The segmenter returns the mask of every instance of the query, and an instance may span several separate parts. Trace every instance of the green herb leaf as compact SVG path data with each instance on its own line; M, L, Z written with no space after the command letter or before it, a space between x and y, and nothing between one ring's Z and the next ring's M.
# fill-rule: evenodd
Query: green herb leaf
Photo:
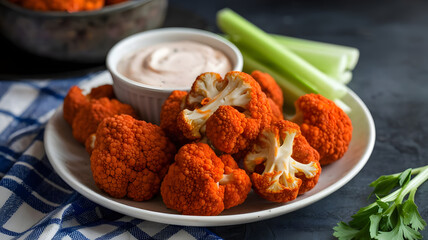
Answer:
M411 168L410 168L406 170L401 173L398 178L399 178L399 185L402 186L403 186L409 182L411 178L412 170Z
M412 169L408 169L399 174L382 176L369 185L378 188L378 192L382 192L386 189L391 189L398 186L399 188L385 197L378 199L373 203L360 209L352 218L349 224L343 223L338 224L334 229L335 231L333 235L342 239L370 239L372 238L382 240L402 240L407 239L411 240L423 238L419 231L424 229L427 224L422 218L414 201L415 194L419 186L428 180L428 165L423 167L418 168L413 172L416 176L411 180ZM394 187L388 186L386 183L394 184ZM407 200L403 202L407 195Z
M414 202L412 195L413 196L414 196L414 192L412 190L411 195L411 197L403 203L402 211L403 211L404 220L404 224L409 225L410 225L412 229L417 230L423 230L427 224L422 218L418 212L418 208Z
M419 232L404 224L403 219L404 218L400 218L399 221L394 227L391 231L379 232L378 236L377 234L377 239L382 240L405 240L403 239L411 240L420 239L423 237L422 236Z
M360 229L356 229L350 226L345 223L341 222L334 228L335 232L332 234L336 237L340 239L338 240L348 240L352 239L365 240L369 240L371 239L369 231L370 224L366 223L364 227Z
M360 231L358 230L353 228L343 222L339 222L336 227L333 228L335 231L333 235L341 240L349 240L354 239L357 234Z
M357 213L352 216L352 220L348 224L354 228L360 229L364 227L367 223L369 220L369 218L370 216L378 213L379 207L378 205L370 205L370 206L363 208L360 209Z
M386 210L389 208L389 204L385 202L384 202L380 199L379 198L376 202L378 206L379 206L381 210L385 211Z
M369 217L370 221L370 227L369 232L370 230L370 236L371 238L375 238L378 234L379 224L382 218L383 217L379 214L375 214L377 215L372 215Z
M374 188L373 192L369 195L375 194L379 196L385 196L390 193L392 189L393 189L399 185L399 180L398 176L390 175L383 175L376 180L372 182L369 186L374 187Z

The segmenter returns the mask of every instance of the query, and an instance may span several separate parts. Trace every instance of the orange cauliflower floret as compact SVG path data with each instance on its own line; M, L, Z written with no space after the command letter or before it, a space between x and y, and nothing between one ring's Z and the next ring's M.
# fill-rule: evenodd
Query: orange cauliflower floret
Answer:
M177 146L181 146L189 142L184 136L181 131L177 126L177 117L179 113L183 110L184 106L184 100L188 92L175 90L170 95L165 101L162 106L160 116L160 127L164 130L167 135Z
M210 72L201 74L193 84L191 90L186 98L185 107L178 116L177 121L178 126L188 139L197 140L202 139L206 136L218 150L228 153L235 153L248 147L251 141L255 139L260 129L270 124L272 117L272 113L265 94L261 91L260 86L250 75L242 72L233 71L227 73L223 79L219 74ZM216 114L218 108L220 112Z
M318 94L309 94L302 96L295 102L296 110L296 114L293 121L300 125L301 131L311 146L319 152L321 165L325 165L333 162L341 158L347 150L352 137L352 133L353 129L351 121L347 114L332 101Z
M110 98L114 98L114 94L112 85L107 84L98 87L92 88L90 93L87 95L83 94L81 89L77 86L72 86L69 90L64 100L63 107L63 115L65 120L71 125L75 116L80 108L81 108L85 105L89 104L91 99L98 99L104 97Z
M90 10L94 10L102 8L104 5L104 0L8 0L23 7L34 10L45 11L63 11L72 12Z
M102 85L91 89L90 93L88 95L89 98L92 99L97 99L105 97L110 99L115 98L113 87L111 84L105 84L107 85Z
M102 98L91 100L89 104L82 106L78 111L72 123L72 132L75 139L85 145L87 138L97 130L98 125L104 118L113 116L119 114L127 114L135 117L136 115L135 111L130 105L124 104L115 99Z
M268 97L269 103L271 107L274 118L274 120L281 120L284 118L283 115L283 102L284 102L282 90L281 89L273 77L267 73L265 73L256 70L251 73L251 76L258 82L261 87L261 89L266 95Z
M299 126L291 122L284 120L273 123L270 127L263 130L252 149L247 155L244 160L244 164L247 170L251 173L251 177L253 188L257 194L270 201L279 202L287 202L295 199L298 194L302 194L315 186L321 173L321 168L319 162L319 155L316 150L311 147L300 133Z
M249 177L244 170L240 169L235 161L232 156L228 154L220 155L220 158L224 165L224 171L222 179L219 182L221 186L224 186L224 206L226 210L230 208L238 205L244 202L247 196L251 189L251 182Z
M87 138L96 131L99 123L105 118L113 116L117 114L128 114L134 117L137 115L133 108L129 105L120 102L112 97L114 97L113 89L111 85L104 85L99 87L92 89L90 93L86 96L82 94L82 90L76 86L73 86L69 91L64 101L64 106L63 110L64 114L64 119L72 126L72 133L75 139L86 146L89 153L91 148L90 146L93 142L93 140Z
M230 106L220 106L216 112L209 118L206 124L206 135L213 145L220 150L227 153L234 154L239 151L247 149L256 138L260 131L261 127L260 121L257 119L248 118L242 113Z
M121 198L126 196L134 200L139 201L148 200L158 193L161 182L166 173L170 163L172 162L175 152L175 147L169 140L159 126L149 123L137 120L128 115L115 115L117 116L105 118L97 128L94 148L90 158L92 171L94 180L97 186L113 197Z
M71 125L75 116L76 115L78 110L83 106L90 103L88 97L82 94L82 90L77 86L72 86L64 99L63 108L63 116L67 123Z
M175 157L175 161L170 167L161 186L161 194L164 202L168 208L174 209L183 214L190 215L218 215L225 209L235 206L243 202L251 189L251 182L244 170L237 168L236 164L230 156L217 157L213 150L206 143L192 143L185 145L180 149Z

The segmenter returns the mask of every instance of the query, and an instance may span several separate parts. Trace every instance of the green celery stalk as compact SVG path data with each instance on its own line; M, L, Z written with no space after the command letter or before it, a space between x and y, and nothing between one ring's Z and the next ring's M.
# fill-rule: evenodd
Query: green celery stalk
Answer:
M348 59L346 54L340 54L332 53L325 51L321 51L316 49L313 51L308 48L303 48L299 47L293 48L292 44L290 50L323 72L335 80L337 80L342 83L346 84L350 82L352 78L352 74L347 68ZM234 41L231 37L227 35L222 36L230 41L235 43L235 45L240 45L238 41ZM278 41L280 39L275 39L280 43L283 44L282 41ZM278 35L270 35L276 38ZM287 46L285 43L284 45L286 48Z
M261 55L257 55L255 56L253 51L252 51L250 47L241 44L241 42L236 42L232 40L232 41L240 50L243 55L246 55L246 58L249 59L251 58L252 60L264 65L271 71L275 71L279 76L282 76L295 86L300 88L306 92L306 93L315 92L319 93L318 92L317 88L312 84L310 82L300 81L294 76L289 73L289 72L284 70L284 68L278 67L274 64L274 63L269 57ZM245 65L245 61L244 59L244 63Z
M293 48L293 45L289 46L286 44L283 45L321 71L328 75L333 77L338 76L347 70L347 66L348 60L346 55L342 54L337 54L316 50L318 49L302 48ZM280 41L277 42L281 43Z
M281 88L283 92L284 100L284 104L287 106L294 106L294 102L301 96L311 92L309 91L305 91L303 87L297 86L295 81L291 80L290 78L278 73L277 71L269 67L263 63L255 59L249 55L244 51L242 52L244 63L243 71L249 73L255 70L258 70L263 72L268 73L273 77Z
M259 59L256 59L248 54L248 51L241 51L243 56L244 64L243 71L249 73L255 70L258 70L263 72L268 73L274 78L283 91L284 101L285 106L294 107L294 102L301 96L311 93L319 93L309 85L302 85L298 82L294 80L292 76L288 76L281 74L273 67L269 64L267 64ZM341 108L344 112L348 114L351 112L351 108L339 99L333 99L337 106ZM289 107L285 109L289 112Z
M339 75L334 78L335 79L340 82L344 84L348 84L352 79L353 74L352 73L351 71L347 71L343 72Z
M330 54L329 52L319 51L312 51L300 48L294 49L289 48L296 54L323 72L328 75L333 79L338 81L341 83L346 84L350 82L352 78L352 73L346 69L347 61L347 56L344 54ZM223 35L223 37L234 43L242 51L252 51L248 49L243 49L242 43L237 40L232 39L229 35Z
M317 92L330 99L337 99L343 97L347 92L347 88L342 84L332 79L303 59L277 42L274 38L229 9L223 9L218 12L217 17L217 23L220 29L231 36L232 41L237 41L242 42L243 45L251 47L253 53L274 60L272 63L278 68L286 72L290 75L294 77L296 81L310 84L315 88Z
M341 56L345 55L347 58L347 69L352 70L354 69L359 59L359 50L355 48L351 47L334 44L327 43L290 37L281 35L272 35L274 39L291 50L297 53L300 51L317 52L317 54L325 53L325 54Z

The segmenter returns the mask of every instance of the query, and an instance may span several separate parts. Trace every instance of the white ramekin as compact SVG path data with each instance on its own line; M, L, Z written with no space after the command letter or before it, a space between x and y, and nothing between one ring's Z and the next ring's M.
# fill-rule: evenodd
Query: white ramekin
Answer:
M119 100L132 106L136 109L142 120L154 123L159 125L160 119L160 111L163 103L173 90L178 90L189 91L191 86L184 88L162 88L148 85L134 81L126 77L118 71L118 64L125 56L142 48L159 43L187 40L203 43L223 52L230 59L234 71L242 71L243 63L243 59L241 54L237 47L217 34L202 30L187 28L163 28L161 29L151 30L139 33L126 38L116 44L109 52L107 56L106 65L112 76L114 92Z

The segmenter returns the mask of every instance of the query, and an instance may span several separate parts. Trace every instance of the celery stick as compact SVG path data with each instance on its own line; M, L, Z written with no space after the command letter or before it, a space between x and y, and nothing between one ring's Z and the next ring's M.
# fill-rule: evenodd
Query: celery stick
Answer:
M294 102L301 96L311 93L319 93L308 85L302 86L298 85L299 83L291 79L294 77L286 76L281 74L275 69L271 66L247 54L248 51L242 51L244 62L244 67L243 71L249 73L255 70L257 70L268 73L273 77L281 88L283 92L284 100L284 105L290 107L294 108ZM343 110L348 114L351 112L351 108L339 99L334 99L334 101L338 107L339 107ZM286 108L287 112L291 109Z
M336 55L340 56L345 55L347 56L347 70L353 70L358 62L359 56L359 50L355 48L351 47L334 44L327 43L290 37L281 35L272 35L274 39L283 45L287 46L288 48L296 53L302 49L311 52L323 52L327 53L331 55Z
M320 70L328 75L335 80L339 81L341 83L346 84L350 82L352 78L352 73L348 70L346 70L347 60L347 56L344 54L336 54L318 50L312 51L305 49L301 48L291 49L292 51ZM225 38L232 42L242 51L251 51L242 46L238 39L234 39L228 35L221 35ZM276 36L275 34L271 36Z
M339 75L333 78L344 84L348 84L351 80L353 75L351 71L346 71L344 72Z
M294 76L297 81L310 83L312 85L316 88L317 92L330 99L335 99L340 98L346 94L347 90L344 85L333 80L329 77L294 53L281 45L272 37L234 12L229 9L223 9L218 12L217 17L217 21L219 28L227 34L231 35L232 39L237 39L247 46L251 46L252 51L262 56L268 57L273 60L273 64L287 72L291 75Z
M317 88L312 84L310 82L306 82L297 80L294 76L290 74L282 68L277 68L272 60L271 62L271 58L264 56L260 56L254 57L256 56L250 55L253 53L249 47L241 44L240 42L236 42L232 41L240 50L243 55L245 54L247 57L252 59L260 64L264 64L265 66L269 66L269 69L273 70L280 76L282 76L290 82L291 82L297 87L302 89L303 91L308 92L318 92Z
M242 51L244 62L244 67L243 71L249 73L255 70L257 70L268 73L273 77L281 88L283 92L284 100L285 105L290 106L294 106L294 102L301 96L311 92L303 90L303 88L296 85L293 80L278 73L273 69L258 61L252 57L247 54L246 52Z
M314 49L306 48L296 48L290 47L285 44L283 45L321 71L330 76L337 76L346 71L347 67L347 56L343 54L342 55L329 53L330 52L325 52Z
M344 54L330 54L329 52L319 51L312 52L299 47L295 53L307 61L320 70L328 75L333 79L339 82L344 84L348 84L352 79L352 72L346 69L347 60L347 56ZM237 40L228 35L221 35L226 39L232 42L242 51L252 51L248 49L250 48L244 46ZM269 59L262 59L268 63Z
M336 99L334 100L333 100L336 105L343 110L346 114L351 114L349 113L353 110L341 100L340 99Z

